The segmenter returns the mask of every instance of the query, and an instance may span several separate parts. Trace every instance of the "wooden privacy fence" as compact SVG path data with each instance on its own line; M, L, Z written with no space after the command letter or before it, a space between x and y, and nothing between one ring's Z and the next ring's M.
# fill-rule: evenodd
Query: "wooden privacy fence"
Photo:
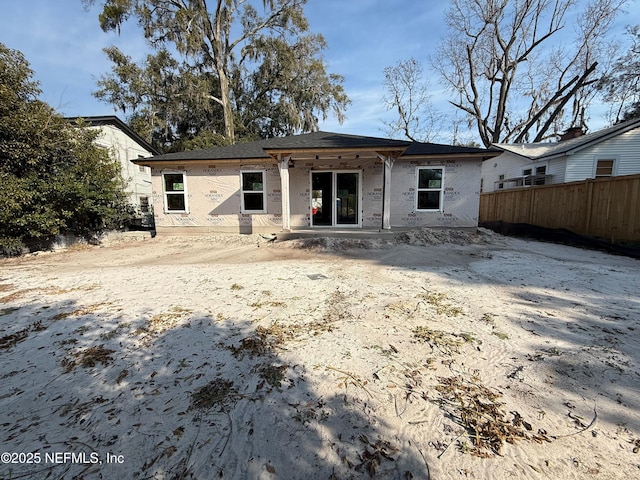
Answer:
M479 218L480 222L502 221L509 223L525 223L548 228L563 228L582 235L600 238L613 242L640 241L640 175L623 176L593 179L563 184L525 187L481 194Z

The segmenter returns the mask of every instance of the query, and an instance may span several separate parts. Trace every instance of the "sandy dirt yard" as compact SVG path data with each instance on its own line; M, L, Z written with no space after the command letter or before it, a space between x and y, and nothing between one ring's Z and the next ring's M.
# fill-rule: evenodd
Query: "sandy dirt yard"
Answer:
M382 239L312 239L270 243L260 236L159 238L0 260L0 479L593 479L640 479L640 261L571 247L503 237L484 230L476 234L424 230Z

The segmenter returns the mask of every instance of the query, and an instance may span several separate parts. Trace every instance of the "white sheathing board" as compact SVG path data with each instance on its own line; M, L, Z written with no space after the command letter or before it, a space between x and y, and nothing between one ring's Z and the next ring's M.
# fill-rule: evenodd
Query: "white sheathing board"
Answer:
M153 199L156 227L168 231L175 227L197 227L198 231L225 232L274 232L282 230L282 196L279 170L275 162L244 164L175 165L153 168ZM481 161L477 159L447 160L408 160L400 159L395 161L391 174L391 226L404 227L442 226L459 227L477 227ZM344 160L294 160L294 166L289 168L290 185L291 229L311 228L311 171L360 171L361 189L359 208L363 228L381 228L383 212L383 188L384 166L382 160L375 158L363 158ZM416 169L418 165L444 167L444 189L443 208L441 212L415 212ZM241 209L241 170L260 170L265 171L266 213L242 214ZM188 213L165 213L162 173L167 171L186 172L185 186L188 203Z
M384 190L383 186L384 164L382 160L377 159L369 162L363 168L362 184L363 200L362 204L363 210L362 224L363 228L371 228L373 227L382 228L383 214L383 198Z
M153 169L153 198L156 227L199 227L213 231L230 232L254 232L279 230L282 224L281 209L281 188L280 177L276 163L263 164L232 165L216 164L190 166L180 165ZM264 181L266 192L266 213L243 214L241 210L241 170L264 171ZM185 186L188 200L188 213L165 213L162 173L168 171L181 171L186 172Z
M289 168L290 190L290 225L292 229L308 228L310 225L310 209L311 201L310 178L311 165L304 162L296 161L293 168Z
M476 227L478 223L480 178L482 163L480 159L428 160L413 159L409 161L405 159L397 159L393 167L391 183L392 187L391 200L391 227ZM416 211L417 166L444 167L444 174L442 211Z

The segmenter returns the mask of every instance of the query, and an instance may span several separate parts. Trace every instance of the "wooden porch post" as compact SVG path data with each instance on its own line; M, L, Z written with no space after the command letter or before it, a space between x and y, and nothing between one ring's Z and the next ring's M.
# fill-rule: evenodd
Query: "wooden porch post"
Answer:
M390 154L386 155L378 154L378 157L382 160L384 165L383 178L383 196L382 229L391 229L390 221L391 203L391 173L394 161L394 157Z
M278 165L281 182L281 193L282 215L282 229L285 231L291 231L290 218L291 213L290 206L290 191L289 168L289 160L291 159L291 155L278 154Z

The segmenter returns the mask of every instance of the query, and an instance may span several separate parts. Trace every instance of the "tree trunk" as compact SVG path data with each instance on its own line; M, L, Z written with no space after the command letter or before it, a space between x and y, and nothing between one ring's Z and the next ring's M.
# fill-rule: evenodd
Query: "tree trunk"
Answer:
M230 97L230 86L229 77L227 71L227 63L229 54L226 50L225 45L228 41L228 36L230 25L225 23L230 12L225 12L222 2L219 1L215 16L215 31L213 35L209 35L211 45L214 50L214 60L220 83L220 97L218 100L222 107L223 111L223 118L225 131L224 134L228 142L233 144L235 138L234 114Z
M228 76L224 67L219 65L217 69L220 82L220 102L223 109L223 117L225 129L224 135L230 143L234 143L235 136L234 115L230 97L230 85Z

